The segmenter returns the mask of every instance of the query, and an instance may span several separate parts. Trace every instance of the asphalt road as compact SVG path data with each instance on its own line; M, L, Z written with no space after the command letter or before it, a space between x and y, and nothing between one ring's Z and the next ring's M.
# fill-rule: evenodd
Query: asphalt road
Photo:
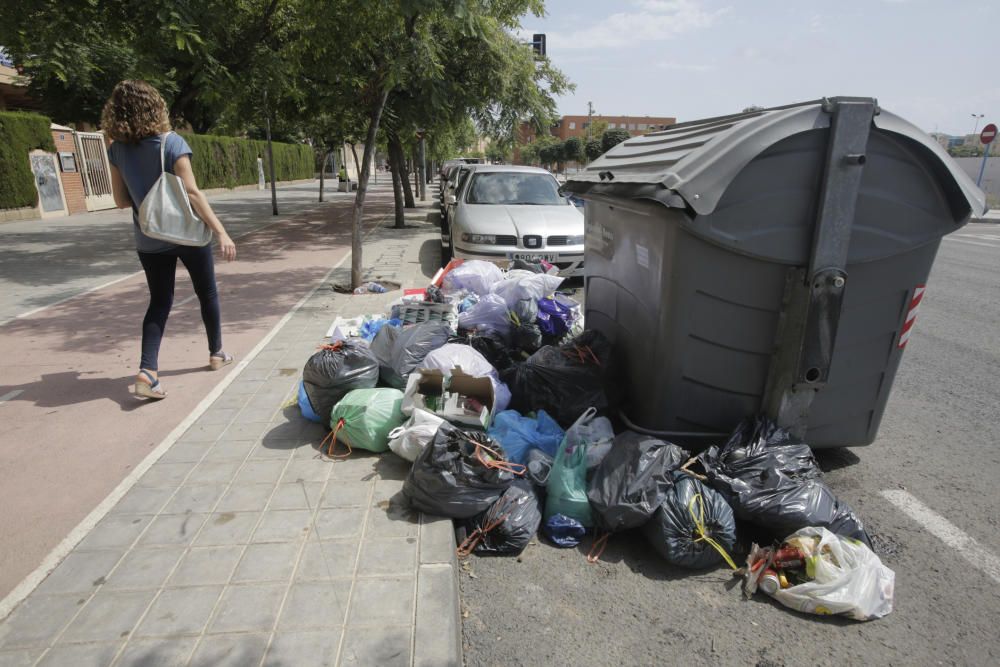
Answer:
M883 619L865 623L796 614L762 597L745 602L727 569L692 573L665 565L639 535L614 536L599 565L586 564L587 542L579 550L560 550L543 543L532 544L520 558L470 558L461 571L464 646L466 665L661 665L665 664L802 665L991 665L1000 664L1000 647L995 620L1000 612L1000 525L997 480L1000 475L1000 425L996 419L1000 363L1000 224L981 223L968 226L944 240L876 442L869 447L819 454L829 485L865 519L884 563L896 571L895 611Z

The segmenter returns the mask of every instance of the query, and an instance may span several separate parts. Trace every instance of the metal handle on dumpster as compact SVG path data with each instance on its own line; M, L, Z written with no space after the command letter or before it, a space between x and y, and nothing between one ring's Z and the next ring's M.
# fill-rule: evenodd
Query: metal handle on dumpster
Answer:
M787 276L774 353L763 401L764 411L795 436L803 437L808 426L810 406L817 392L827 384L848 277L846 267L851 235L869 135L877 104L873 98L834 98L824 101L824 110L831 114L828 148L812 241L812 249L809 266L790 268Z

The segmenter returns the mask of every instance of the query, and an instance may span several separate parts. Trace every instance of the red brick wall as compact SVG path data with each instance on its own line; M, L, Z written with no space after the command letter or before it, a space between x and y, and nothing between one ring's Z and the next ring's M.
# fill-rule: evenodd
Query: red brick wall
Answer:
M86 212L85 193L82 179L82 175L79 171L75 172L62 172L60 166L60 174L67 204L70 214ZM53 138L58 152L71 152L76 154L76 147L72 131L52 130ZM76 156L76 162L78 171L82 161L80 157Z

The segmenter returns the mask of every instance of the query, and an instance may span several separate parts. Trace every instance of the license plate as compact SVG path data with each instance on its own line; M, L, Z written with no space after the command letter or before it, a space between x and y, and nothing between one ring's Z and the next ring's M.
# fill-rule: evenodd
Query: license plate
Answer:
M543 260L551 263L555 263L557 259L557 255L553 254L535 253L508 253L508 259L515 260L520 260L533 263L536 263Z

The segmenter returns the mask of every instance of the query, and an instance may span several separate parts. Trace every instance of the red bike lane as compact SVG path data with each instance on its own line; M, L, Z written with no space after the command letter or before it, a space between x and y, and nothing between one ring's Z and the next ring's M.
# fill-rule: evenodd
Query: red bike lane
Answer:
M161 377L169 397L159 402L145 402L131 395L131 383L137 368L142 319L148 299L144 277L139 275L97 291L91 292L0 327L0 398L0 410L0 599L8 593L144 459L211 391L234 367L215 372L207 371L208 351L198 305L185 270L179 263L174 308L169 319L160 356ZM239 239L237 262L216 264L221 302L225 349L241 360L336 263L350 253L351 206L346 202L312 213L297 215ZM370 195L365 217L367 226L380 220L391 208L391 198L377 192Z

